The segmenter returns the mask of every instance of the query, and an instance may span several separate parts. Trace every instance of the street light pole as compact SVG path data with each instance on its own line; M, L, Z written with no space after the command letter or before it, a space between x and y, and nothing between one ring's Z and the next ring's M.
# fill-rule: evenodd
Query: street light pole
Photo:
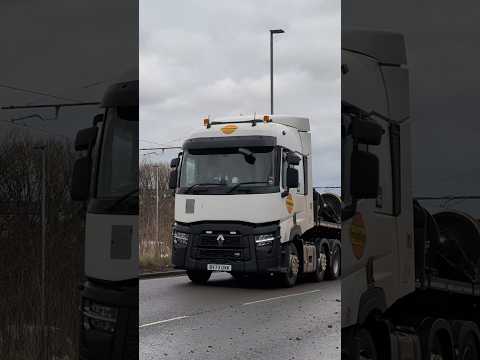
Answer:
M42 171L41 194L42 198L41 203L41 222L42 226L41 233L42 242L41 251L41 310L42 342L43 356L46 360L47 355L45 331L46 325L46 314L45 283L46 261L45 257L46 237L46 146L37 146L33 148L42 151Z
M274 112L273 97L273 35L275 34L279 34L284 33L284 30L280 29L275 29L277 30L270 30L270 112L273 116Z
M157 164L156 169L156 236L157 246L159 243L159 167ZM160 254L163 255L163 254L164 253Z

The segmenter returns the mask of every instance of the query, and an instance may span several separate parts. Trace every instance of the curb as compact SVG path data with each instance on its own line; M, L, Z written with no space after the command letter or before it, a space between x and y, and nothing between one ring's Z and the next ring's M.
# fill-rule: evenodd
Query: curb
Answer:
M141 273L140 275L140 279L146 279L157 278L168 277L181 276L186 274L186 270L168 270L170 271L155 272L151 272Z

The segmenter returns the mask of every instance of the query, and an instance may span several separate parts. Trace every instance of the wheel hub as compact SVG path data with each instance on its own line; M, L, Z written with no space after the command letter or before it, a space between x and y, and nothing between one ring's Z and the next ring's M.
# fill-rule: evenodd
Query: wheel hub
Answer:
M295 254L290 254L290 268L293 275L297 275L298 273L299 267L299 263L298 256L294 255Z
M325 254L324 253L320 253L320 254L317 261L317 265L319 269L321 269L322 272L326 270L327 266L327 258Z

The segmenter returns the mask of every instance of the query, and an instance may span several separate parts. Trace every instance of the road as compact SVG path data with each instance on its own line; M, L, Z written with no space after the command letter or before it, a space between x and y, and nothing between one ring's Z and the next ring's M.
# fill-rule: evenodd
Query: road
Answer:
M140 280L140 356L141 360L166 359L198 359L219 360L238 359L327 360L340 359L340 281L326 281L319 283L302 283L290 289L278 288L262 283L240 284L226 273L215 273L207 285L203 286L191 284L186 276Z

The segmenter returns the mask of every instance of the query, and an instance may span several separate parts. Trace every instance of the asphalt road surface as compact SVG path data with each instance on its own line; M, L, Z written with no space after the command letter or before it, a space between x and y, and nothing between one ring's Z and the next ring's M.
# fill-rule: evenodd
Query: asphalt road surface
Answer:
M140 280L140 356L141 360L162 359L200 359L217 360L242 359L323 360L340 359L340 281L326 281L318 283L305 282L288 289L274 287L264 283L239 284L228 273L214 273L208 284L203 286L191 284L186 276Z

